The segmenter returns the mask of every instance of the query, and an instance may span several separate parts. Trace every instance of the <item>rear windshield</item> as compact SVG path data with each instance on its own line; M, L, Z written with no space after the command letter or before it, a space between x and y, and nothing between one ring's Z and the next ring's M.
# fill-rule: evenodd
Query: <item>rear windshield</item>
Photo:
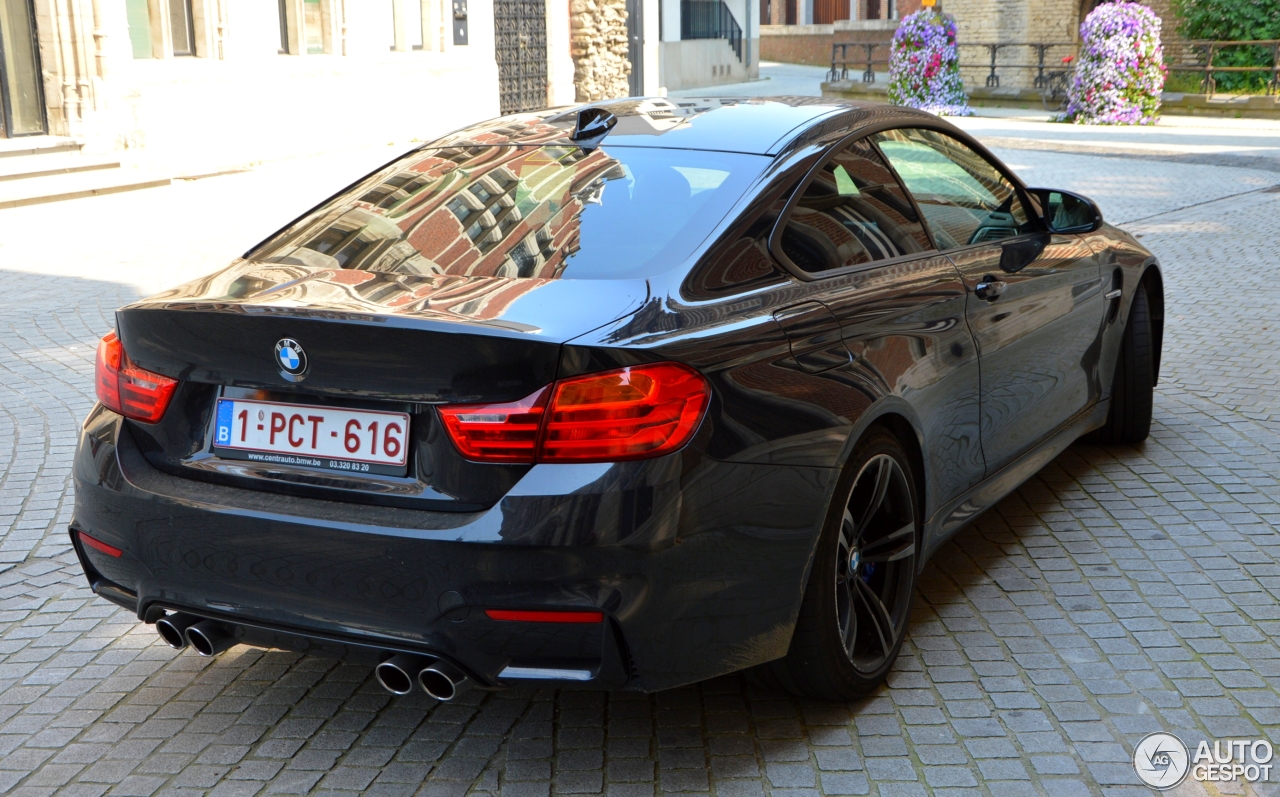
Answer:
M541 278L634 278L659 273L681 262L703 241L771 160L765 156L690 150L614 147L588 151L566 146L477 146L417 150L402 158L295 222L248 254L252 259L281 263L421 275L435 274Z

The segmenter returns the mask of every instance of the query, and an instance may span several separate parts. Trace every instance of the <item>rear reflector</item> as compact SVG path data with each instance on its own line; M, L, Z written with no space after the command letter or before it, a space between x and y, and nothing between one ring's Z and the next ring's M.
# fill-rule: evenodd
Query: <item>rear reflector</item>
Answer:
M469 460L485 462L606 462L656 457L682 448L697 430L707 407L710 391L706 380L693 369L674 363L654 363L564 379L516 403L443 407L438 410L445 427L458 450Z
M163 417L177 384L177 380L142 369L130 362L115 332L109 332L99 343L96 361L96 390L99 401L108 409L128 418L154 424Z
M78 531L78 535L82 543L94 549L113 557L117 558L122 556L122 550L92 537L82 531Z
M490 619L504 621L532 622L543 623L603 623L603 613L598 611L527 611L486 609L485 613Z

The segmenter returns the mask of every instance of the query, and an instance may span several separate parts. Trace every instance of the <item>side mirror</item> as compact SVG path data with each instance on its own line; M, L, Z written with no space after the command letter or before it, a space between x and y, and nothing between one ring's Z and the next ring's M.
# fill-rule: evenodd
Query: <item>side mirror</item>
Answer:
M1057 233L1088 233L1098 230L1103 224L1102 212L1093 201L1080 195L1063 190L1034 188L1029 190L1039 201L1042 211L1042 216L1049 231Z

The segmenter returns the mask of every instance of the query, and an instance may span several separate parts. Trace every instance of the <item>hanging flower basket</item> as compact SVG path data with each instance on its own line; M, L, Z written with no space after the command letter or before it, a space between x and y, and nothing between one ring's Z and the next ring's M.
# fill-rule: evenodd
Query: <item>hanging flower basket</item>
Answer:
M1112 2L1102 4L1087 16L1081 26L1081 51L1069 90L1068 108L1061 120L1084 124L1152 124L1156 122L1167 71L1163 63L1161 40L1161 20L1149 7L1136 2Z
M940 115L965 116L973 114L960 76L957 41L957 27L954 17L925 8L903 18L894 35L890 55L888 97L892 104L916 108Z

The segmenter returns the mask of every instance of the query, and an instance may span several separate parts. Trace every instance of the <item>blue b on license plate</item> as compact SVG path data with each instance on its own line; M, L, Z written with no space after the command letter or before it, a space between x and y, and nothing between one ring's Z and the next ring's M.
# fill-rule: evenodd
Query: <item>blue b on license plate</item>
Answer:
M410 418L409 414L249 400L218 399L214 429L213 450L218 456L268 464L315 467L354 473L404 474L407 462Z

